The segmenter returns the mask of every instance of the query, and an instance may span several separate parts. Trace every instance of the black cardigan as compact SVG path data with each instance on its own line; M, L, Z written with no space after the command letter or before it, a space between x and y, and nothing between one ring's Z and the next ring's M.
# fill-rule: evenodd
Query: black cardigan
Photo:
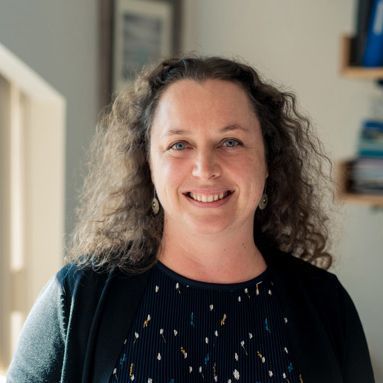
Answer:
M97 273L89 269L79 269L73 265L67 265L52 279L38 299L27 320L15 355L8 373L8 383L55 382L67 383L88 382L106 383L110 378L121 348L121 342L127 335L138 305L143 294L150 271L137 275L127 275L117 270L111 273ZM289 320L289 339L305 383L373 383L374 379L366 340L358 314L348 294L334 275L283 252L273 250L263 253L278 295Z

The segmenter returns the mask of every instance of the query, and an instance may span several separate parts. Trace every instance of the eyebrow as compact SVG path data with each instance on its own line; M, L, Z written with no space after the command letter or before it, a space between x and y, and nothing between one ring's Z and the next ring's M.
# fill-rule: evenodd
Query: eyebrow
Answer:
M231 124L229 125L224 127L219 130L220 133L224 133L237 130L241 130L245 132L249 131L250 130L240 125L235 124ZM188 135L192 134L192 131L188 130L178 129L171 129L162 135L166 137L176 135Z

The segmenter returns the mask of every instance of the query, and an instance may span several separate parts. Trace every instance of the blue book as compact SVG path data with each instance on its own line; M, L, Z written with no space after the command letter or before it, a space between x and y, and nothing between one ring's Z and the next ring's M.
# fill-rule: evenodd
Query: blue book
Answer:
M365 140L376 141L374 142L383 140L383 121L368 120L363 123L362 128L360 135L360 139L361 138Z
M358 157L363 158L383 158L383 151L379 150L361 149L359 149L358 152Z
M358 0L358 5L356 9L355 19L356 23L356 35L353 40L353 47L352 52L351 63L358 66L362 66L364 50L368 32L368 25L371 13L372 6L373 0Z
M363 58L362 65L368 67L376 67L383 66L383 0L374 0L372 5L367 36L365 48Z
M383 122L381 121L368 120L363 123L362 128L360 132L358 140L357 151L358 157L368 157L383 158Z

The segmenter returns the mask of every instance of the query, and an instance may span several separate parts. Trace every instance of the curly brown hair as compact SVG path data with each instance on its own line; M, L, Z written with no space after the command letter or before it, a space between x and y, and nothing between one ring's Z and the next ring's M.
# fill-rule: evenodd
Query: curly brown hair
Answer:
M188 55L165 60L150 70L143 70L138 76L133 86L127 88L118 95L99 125L90 149L88 177L86 177L78 211L78 219L67 260L81 266L90 265L95 269L117 267L125 271L142 271L151 267L156 261L156 253L162 238L164 214L162 208L158 215L152 214L151 203L154 191L148 161L151 125L160 97L170 84L181 79L191 79L197 81L216 79L234 82L242 87L250 99L260 123L265 147L268 175L265 189L269 198L268 207L263 210L257 209L254 218L254 239L256 244L261 241L313 263L318 263L325 268L329 268L333 258L326 250L328 243L328 218L323 208L323 188L330 190L331 179L325 170L326 162L331 172L331 162L325 154L321 143L314 133L309 121L297 111L296 100L294 93L279 90L274 86L264 81L252 67L244 63L220 57L205 57Z

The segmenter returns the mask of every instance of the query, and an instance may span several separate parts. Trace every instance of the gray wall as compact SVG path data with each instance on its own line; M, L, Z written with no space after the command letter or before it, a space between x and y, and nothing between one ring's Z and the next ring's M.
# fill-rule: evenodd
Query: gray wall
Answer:
M97 94L98 86L97 63L97 0L0 0L0 42L38 73L66 98L67 106L66 137L66 180L65 185L66 221L65 225L67 234L72 230L74 221L74 210L76 203L76 195L82 183L81 174L82 159L90 138L93 133L97 116Z

